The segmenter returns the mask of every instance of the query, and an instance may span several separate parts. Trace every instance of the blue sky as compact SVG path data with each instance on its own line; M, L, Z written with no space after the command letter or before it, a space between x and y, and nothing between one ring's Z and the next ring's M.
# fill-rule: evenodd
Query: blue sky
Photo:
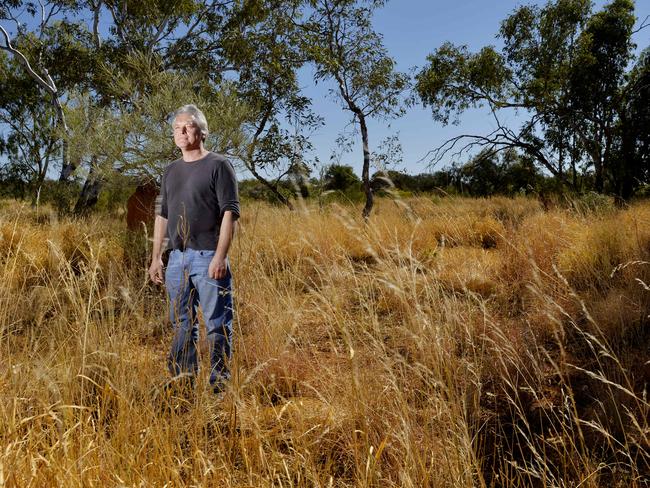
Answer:
M385 7L377 12L374 19L374 28L383 35L385 45L401 71L407 71L414 67L422 67L426 62L426 56L447 40L455 44L466 44L473 52L488 44L499 46L501 41L496 37L501 21L520 5L535 3L541 5L547 2L467 0L444 1L430 0L390 0ZM476 110L469 111L460 118L460 125L444 127L433 120L427 110L417 106L409 108L405 116L389 123L372 121L369 125L371 150L375 149L378 143L387 136L398 133L403 150L403 162L394 169L403 169L410 173L427 172L426 164L418 161L424 157L430 149L461 133L473 133L486 134L494 128L492 118L486 111ZM336 138L349 122L349 113L344 111L327 93L327 88L332 84L324 83L314 86L307 70L302 77L306 95L313 97L315 111L325 117L326 125L312 137L321 164L329 163L331 153L336 147ZM356 145L352 152L344 155L340 162L354 167L356 172L360 174L362 159L360 145ZM650 0L636 1L636 14L640 22L650 14ZM640 50L650 45L650 27L636 34L634 39ZM517 116L513 113L501 121L517 125ZM600 0L595 2L596 9L608 2ZM442 167L447 161L443 161L436 168Z

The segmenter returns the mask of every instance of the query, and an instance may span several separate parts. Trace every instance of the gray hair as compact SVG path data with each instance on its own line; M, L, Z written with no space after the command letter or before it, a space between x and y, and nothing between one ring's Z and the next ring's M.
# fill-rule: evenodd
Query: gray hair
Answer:
M207 120L203 112L199 108L192 104L188 104L181 107L175 111L172 120L172 125L173 125L177 117L182 114L186 114L190 115L201 131L204 141L207 136L209 132Z

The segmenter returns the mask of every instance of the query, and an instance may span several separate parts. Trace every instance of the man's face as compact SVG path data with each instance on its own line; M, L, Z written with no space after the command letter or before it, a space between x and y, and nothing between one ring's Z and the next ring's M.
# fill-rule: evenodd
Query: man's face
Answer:
M187 114L179 114L174 121L173 126L173 135L175 144L181 149L189 150L194 149L199 149L201 146L202 138L202 134L200 129L191 115Z

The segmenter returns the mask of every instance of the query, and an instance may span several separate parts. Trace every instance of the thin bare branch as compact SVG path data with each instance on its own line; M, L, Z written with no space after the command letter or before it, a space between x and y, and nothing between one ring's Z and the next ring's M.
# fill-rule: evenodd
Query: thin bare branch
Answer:
M14 15L11 11L7 11L8 17L7 15L7 20L9 20L15 23L16 27L16 35L20 34L23 29L23 26L18 19L22 13L17 16Z
M58 90L54 81L46 69L43 70L45 77L40 76L32 67L29 61L23 53L12 46L10 37L7 31L0 25L0 30L4 36L6 45L0 47L2 49L11 52L23 66L27 72L37 83L44 90L51 95L53 104L57 112L58 118L65 132L69 131L63 110L59 98Z
M649 15L647 16L646 16L644 20L643 20L638 28L632 31L632 34L635 34L644 29L650 26L650 15Z
M40 31L39 40L43 38L45 30L52 18L60 13L63 7L59 5L52 5L50 9L46 15L45 9L45 5L39 0L39 2L41 5L41 16Z
M41 9L41 20L40 24L41 32L45 29L44 28L46 21L45 10L45 6L42 0L39 0L39 4Z

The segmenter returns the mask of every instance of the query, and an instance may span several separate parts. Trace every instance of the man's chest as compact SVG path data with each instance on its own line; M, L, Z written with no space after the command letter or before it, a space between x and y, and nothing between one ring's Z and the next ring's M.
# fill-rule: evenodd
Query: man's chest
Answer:
M215 195L213 174L205 168L189 168L183 168L173 169L168 176L166 183L166 191L168 196L171 200L175 200L179 199L184 200L191 200L198 199L205 200L210 199Z

